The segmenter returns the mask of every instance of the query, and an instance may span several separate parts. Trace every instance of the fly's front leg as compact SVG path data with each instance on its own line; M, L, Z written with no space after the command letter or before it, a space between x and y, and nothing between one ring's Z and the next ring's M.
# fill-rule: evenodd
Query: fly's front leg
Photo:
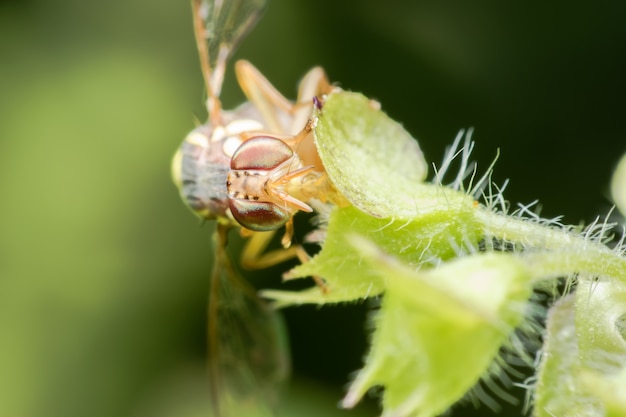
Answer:
M236 61L235 70L238 82L242 90L250 102L254 104L267 124L270 131L277 133L291 134L296 133L286 131L290 128L290 124L281 119L281 113L283 119L292 113L293 104L280 93L250 62L244 60Z
M305 263L309 261L310 257L301 245L297 245L293 247L297 250L296 251L297 256L301 263ZM329 292L328 286L327 286L325 281L319 276L314 275L312 278L323 294L328 294ZM283 276L284 279L289 279L284 276Z
M249 269L264 269L275 265L298 257L296 246L290 246L272 250L268 252L265 252L269 244L276 233L275 230L263 232L253 232L246 229L242 229L242 236L249 237L241 254L241 263L244 268Z
M252 232L248 240L245 245L241 255L241 263L244 268L249 269L264 269L289 260L296 258L303 263L309 261L309 256L301 245L292 245L285 247L285 239L288 235L289 229L282 240L283 248L274 250L264 253L275 234L277 231L257 232ZM328 288L322 278L315 276L312 278L323 293L328 293Z
M299 85L297 101L293 106L293 115L291 127L294 133L299 131L306 124L312 113L314 104L313 97L319 97L330 92L333 88L329 82L325 71L320 67L314 67L304 76Z
M323 96L329 93L333 88L329 82L325 72L321 67L314 67L304 76L299 85L299 89L297 102L293 105L292 129L297 132L301 129L293 140L294 143L287 142L298 154L305 165L310 165L315 167L320 172L325 171L317 150L312 132L316 121L311 118L315 105L314 98L322 99Z
M297 100L293 103L287 99L249 62L241 59L235 65L235 70L240 87L246 96L260 111L270 130L274 133L280 133L295 135L301 130L311 115L313 108L313 97L327 94L332 88L324 71L321 67L315 67L308 72L300 82ZM288 116L289 121L281 120L281 112L283 117Z

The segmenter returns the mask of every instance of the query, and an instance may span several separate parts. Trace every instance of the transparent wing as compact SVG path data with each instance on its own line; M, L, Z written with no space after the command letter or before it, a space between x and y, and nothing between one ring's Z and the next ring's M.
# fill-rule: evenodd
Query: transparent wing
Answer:
M204 0L202 3L202 17L205 22L206 34L209 52L209 62L213 67L224 50L230 55L243 37L251 30L258 20L265 6L265 0L231 0L227 1L211 0Z
M289 355L284 326L278 313L265 304L256 293L233 268L225 249L227 227L218 224L215 243L216 253L211 281L208 314L208 331L209 369L214 412L217 417L260 416L274 416L281 387L288 377L289 371Z
M265 6L265 0L192 0L192 7L194 19L194 29L201 62L209 97L219 97L227 60L243 37L250 31L259 18Z

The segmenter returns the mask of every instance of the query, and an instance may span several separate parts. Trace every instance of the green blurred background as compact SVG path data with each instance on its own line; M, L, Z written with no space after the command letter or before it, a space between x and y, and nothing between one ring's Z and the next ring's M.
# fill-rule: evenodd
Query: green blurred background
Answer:
M0 2L0 416L200 416L207 399L204 383L205 311L212 225L202 225L182 204L169 177L169 161L183 137L194 125L194 115L204 120L202 81L195 49L188 1L113 0L108 2L15 0ZM498 183L511 179L507 194L512 203L541 200L545 217L563 214L567 223L588 222L611 206L607 193L611 170L625 149L626 2L501 1L321 0L305 2L271 0L265 16L236 54L252 61L279 89L293 98L298 79L313 65L324 65L333 81L381 101L383 109L417 137L429 161L438 162L459 129L475 126L476 158L484 169L501 150L494 178ZM374 400L351 412L334 411L352 372L359 368L365 351L367 305L317 308L300 307L284 311L290 334L295 376L284 415L377 415ZM229 69L223 96L227 109L242 100ZM276 285L283 267L249 275L255 282ZM472 407L458 407L452 415L471 415ZM520 406L505 406L504 413L519 415ZM491 414L484 406L475 415Z

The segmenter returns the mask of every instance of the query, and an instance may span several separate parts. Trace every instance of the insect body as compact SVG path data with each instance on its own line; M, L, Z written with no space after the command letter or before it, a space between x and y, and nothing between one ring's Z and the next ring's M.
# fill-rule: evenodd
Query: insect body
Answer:
M217 220L214 244L215 252L208 306L208 356L213 412L218 417L251 415L249 411L271 410L276 401L278 387L286 378L288 367L287 352L276 312L268 308L236 271L225 250L229 230L237 225L249 230L249 238L242 254L242 264L247 267L264 268L296 257L303 259L306 255L298 245L291 246L292 218L296 211L312 211L307 201L315 199L324 201L331 187L317 154L312 133L314 123L309 120L314 104L313 97L320 96L331 89L322 68L313 68L301 81L297 102L288 101L247 61L238 61L235 67L238 81L249 101L231 111L222 110L219 98L226 62L233 48L255 21L263 5L264 0L192 0L194 28L207 94L208 121L188 134L175 156L172 166L173 177L184 201L200 218ZM284 249L265 252L275 230L284 225L287 229L282 241Z

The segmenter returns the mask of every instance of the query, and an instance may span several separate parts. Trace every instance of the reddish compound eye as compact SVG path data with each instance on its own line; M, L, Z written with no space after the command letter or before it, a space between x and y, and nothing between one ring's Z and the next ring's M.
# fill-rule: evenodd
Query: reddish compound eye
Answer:
M248 229L256 231L266 231L275 230L279 228L287 222L291 216L291 213L285 210L276 204L269 202L263 202L231 198L229 202L229 206L232 214L239 224Z
M259 136L250 139L244 142L234 153L231 160L231 170L272 170L293 156L293 152L289 146L279 139L271 137Z

